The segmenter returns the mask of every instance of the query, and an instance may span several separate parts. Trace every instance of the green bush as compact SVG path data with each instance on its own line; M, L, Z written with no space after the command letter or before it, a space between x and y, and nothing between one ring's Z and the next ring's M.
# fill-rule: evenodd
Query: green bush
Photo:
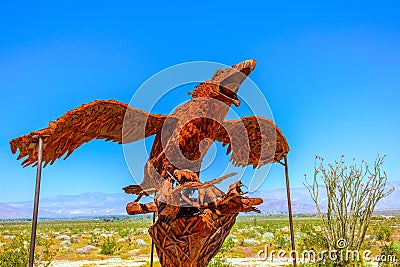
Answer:
M96 234L92 232L90 238L89 244L94 246L98 246L100 241L100 237Z
M380 266L400 266L400 244L394 243L390 243L392 244L386 244L381 248L380 257L381 257Z
M281 231L277 231L274 235L273 243L275 247L280 249L287 248L290 242L290 239L284 235Z
M10 242L5 244L0 250L0 267L27 267L29 260L29 240L27 236L17 235ZM53 243L51 238L42 238L38 237L37 239L34 264L39 267L46 267L50 265L56 253L51 249Z
M300 227L300 231L303 235L301 236L300 241L298 244L300 251L305 250L312 250L319 251L328 249L328 243L325 236L323 235L322 231L317 231L314 226L313 224L305 224Z
M35 254L36 259L35 260L35 265L37 266L46 267L50 266L50 265L56 254L56 252L52 250L52 246L54 245L54 236L52 237L47 238L41 237L37 238L37 246L40 246L41 250L36 253Z
M28 265L29 257L29 247L25 245L24 246L24 241L26 241L23 236L15 236L10 243L5 245L0 251L0 266L5 267L25 267Z
M230 236L228 236L224 242L220 250L221 253L229 252L231 249L232 248L233 248L235 244L232 237Z
M389 226L385 225L381 225L376 233L376 236L377 240L381 241L385 241L388 242L392 240L393 229Z
M110 239L110 237L106 237L108 238L102 243L101 247L101 251L100 253L104 255L114 255L114 253L120 249L120 248L115 241L114 238Z
M274 234L271 232L265 232L262 236L262 242L264 243L268 243L272 242L273 238L274 238Z

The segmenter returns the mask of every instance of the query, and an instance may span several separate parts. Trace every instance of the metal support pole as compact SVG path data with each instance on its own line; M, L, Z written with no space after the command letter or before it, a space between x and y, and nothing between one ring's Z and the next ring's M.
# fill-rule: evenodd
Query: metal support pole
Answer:
M285 155L284 158L284 162L286 181L287 197L288 205L289 221L290 225L290 229L291 243L292 251L291 255L293 259L293 266L296 267L297 265L297 260L296 258L297 254L295 248L294 233L293 224L292 209L290 192L290 188L289 177L288 168L287 155Z
M42 156L43 144L43 140L39 135L38 144L38 161L37 165L36 182L34 205L32 220L32 227L30 244L29 267L33 267L34 265L34 254L36 239L37 220L38 218L38 207L39 203L40 187L41 178L42 166Z
M150 263L150 267L153 267L154 251L154 243L152 238L151 249L151 256ZM153 214L153 226L155 222L155 220L156 215L154 211Z

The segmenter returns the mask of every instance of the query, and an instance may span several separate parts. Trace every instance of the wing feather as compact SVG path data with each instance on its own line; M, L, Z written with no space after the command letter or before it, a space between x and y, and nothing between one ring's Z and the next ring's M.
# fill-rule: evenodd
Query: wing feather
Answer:
M96 139L103 139L110 141L121 143L128 143L133 142L154 134L161 130L164 121L166 116L150 114L144 111L130 107L126 104L113 100L104 101L98 100L82 105L75 109L68 111L66 114L54 121L49 123L48 127L14 139L10 141L11 150L14 155L19 150L18 160L27 157L22 163L23 167L37 163L37 140L39 135L44 139L43 160L45 165L52 164L59 158L66 154L66 159L77 148L86 142Z
M236 120L226 121L221 125L217 135L216 140L222 142L223 146L228 145L227 154L232 153L230 160L236 166L242 166L253 165L254 168L281 160L289 151L289 147L286 139L279 128L270 120L257 116L249 116Z

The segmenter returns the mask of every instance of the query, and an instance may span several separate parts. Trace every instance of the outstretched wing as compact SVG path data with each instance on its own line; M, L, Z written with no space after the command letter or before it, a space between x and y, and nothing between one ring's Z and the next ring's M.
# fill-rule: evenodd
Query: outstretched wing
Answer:
M113 100L103 101L97 100L90 103L82 105L75 109L68 111L65 115L50 123L48 127L14 139L10 142L12 153L16 153L19 148L19 154L18 159L27 157L21 165L27 166L37 162L38 157L37 152L37 140L40 135L44 139L43 160L45 167L48 163L53 164L55 160L67 153L66 158L77 148L86 142L96 139L102 139L109 140L120 143L128 143L133 142L154 134L161 130L164 121L167 116L157 115L153 115L141 110L132 108L126 104Z
M224 146L228 144L227 155L232 151L231 160L235 165L240 166L253 165L254 168L281 160L289 151L289 147L285 137L277 126L272 121L262 117L254 116L247 117L244 117L238 120L225 121L219 128L216 140L222 142Z

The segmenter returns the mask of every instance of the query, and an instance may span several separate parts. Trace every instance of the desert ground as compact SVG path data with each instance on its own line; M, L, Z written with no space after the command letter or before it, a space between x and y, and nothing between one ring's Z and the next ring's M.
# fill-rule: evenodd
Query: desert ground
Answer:
M37 259L37 266L49 266L56 267L79 266L85 267L94 266L149 266L151 246L151 239L147 231L151 223L151 217L136 217L108 218L62 220L39 220L37 237L38 236L36 253ZM276 251L283 250L290 251L288 219L285 215L266 216L243 215L238 217L237 221L221 250L216 256L217 262L208 266L280 266L289 264L291 260L284 256L280 259L276 258L261 259L257 258L261 250ZM30 224L29 220L11 220L0 222L0 257L13 257L17 250L26 256L29 250ZM383 246L388 243L398 245L400 241L400 217L393 217L375 216L371 222L363 249L372 250L373 258L380 254ZM323 236L319 218L312 216L306 216L296 215L294 221L296 246L299 251L312 248L317 250ZM155 266L160 266L155 254Z

